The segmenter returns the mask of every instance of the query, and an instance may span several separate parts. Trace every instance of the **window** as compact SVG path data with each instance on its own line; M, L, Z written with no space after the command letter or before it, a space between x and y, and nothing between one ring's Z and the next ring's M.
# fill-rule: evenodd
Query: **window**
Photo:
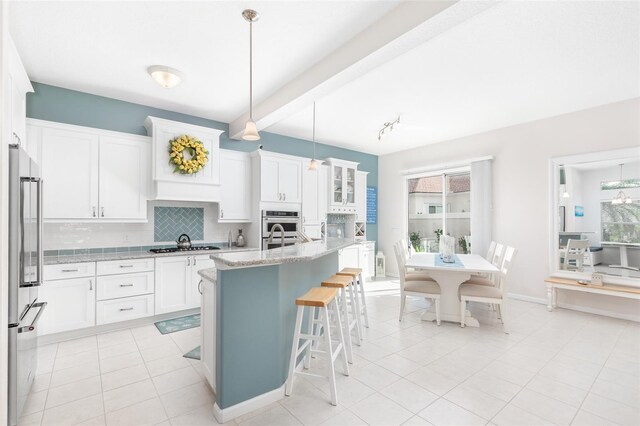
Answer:
M619 204L613 204L609 201L603 201L601 204L601 221L602 243L640 244L640 202L636 201L631 203Z
M411 244L416 251L423 252L437 252L439 248L439 240L441 235L450 235L456 238L457 243L456 252L461 253L466 253L470 251L471 206L471 185L470 172L458 170L454 172L448 172L415 177L407 179L408 209L408 233Z

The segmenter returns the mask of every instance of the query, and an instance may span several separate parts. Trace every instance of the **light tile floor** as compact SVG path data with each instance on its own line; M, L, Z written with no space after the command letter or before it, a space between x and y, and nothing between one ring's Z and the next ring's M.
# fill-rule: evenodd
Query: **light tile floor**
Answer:
M365 341L354 349L354 363L349 377L338 374L339 405L335 408L328 403L328 383L321 379L297 377L292 396L237 419L230 424L251 425L486 425L640 425L640 324L560 309L550 314L542 305L513 301L508 304L511 334L505 335L495 313L482 304L471 305L472 312L481 322L481 328L460 328L458 324L444 323L440 327L418 319L427 303L419 299L410 300L403 323L398 322L399 295L397 280L369 282L367 299L371 327L365 330ZM216 424L212 411L214 397L204 380L197 361L185 359L182 355L199 344L199 328L162 336L153 325L149 325L40 347L38 374L19 425L199 425Z

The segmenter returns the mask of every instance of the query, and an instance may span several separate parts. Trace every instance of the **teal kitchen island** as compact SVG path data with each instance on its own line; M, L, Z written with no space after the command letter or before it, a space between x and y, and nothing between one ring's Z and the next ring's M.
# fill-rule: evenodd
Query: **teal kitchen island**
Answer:
M221 424L283 398L296 316L295 299L313 287L319 286L322 280L338 273L338 251L353 244L354 240L336 239L319 241L268 250L211 255L217 267L198 272L202 278L198 288L202 294L201 321L202 342L201 347L201 358L206 377L217 395L213 413Z

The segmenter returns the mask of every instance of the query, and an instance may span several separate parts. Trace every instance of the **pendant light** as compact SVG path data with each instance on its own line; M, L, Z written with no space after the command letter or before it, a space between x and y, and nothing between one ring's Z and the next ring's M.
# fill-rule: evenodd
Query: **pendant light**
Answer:
M316 158L316 148L315 138L316 116L316 105L314 100L313 107L313 118L312 131L313 153L313 157L311 161L310 162L308 170L314 171L317 170L318 166L320 163Z
M630 204L632 203L632 199L626 195L623 191L624 190L620 190L616 197L616 198L613 199L611 203L615 205L624 204ZM621 185L623 180L622 177L622 168L623 164L620 164L620 183Z
M260 140L260 136L257 130L257 126L253 119L252 110L252 25L259 19L259 15L255 10L247 9L242 12L243 19L249 22L250 30L250 38L249 59L250 67L249 78L250 76L249 93L250 102L249 109L249 119L246 124L242 139L250 141L255 141Z

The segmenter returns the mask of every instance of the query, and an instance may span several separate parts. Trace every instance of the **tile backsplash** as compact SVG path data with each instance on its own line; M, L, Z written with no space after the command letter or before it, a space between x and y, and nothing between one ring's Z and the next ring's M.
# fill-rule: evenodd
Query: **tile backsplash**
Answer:
M173 244L180 232L173 237L163 241L157 241L155 237L155 225L154 220L156 207L175 207L202 210L203 235L193 235L187 231L194 243L201 244L207 242L226 242L230 230L235 239L238 228L244 228L248 237L248 224L218 223L218 204L212 203L161 201L149 201L147 214L148 222L140 223L111 223L105 222L83 223L79 222L53 223L44 222L44 250L58 250L106 248L135 247L162 244ZM248 238L248 245L252 247L257 246L258 242Z
M204 208L184 207L170 207L158 206L154 208L154 242L176 241L181 234L187 234L193 240L204 240Z

